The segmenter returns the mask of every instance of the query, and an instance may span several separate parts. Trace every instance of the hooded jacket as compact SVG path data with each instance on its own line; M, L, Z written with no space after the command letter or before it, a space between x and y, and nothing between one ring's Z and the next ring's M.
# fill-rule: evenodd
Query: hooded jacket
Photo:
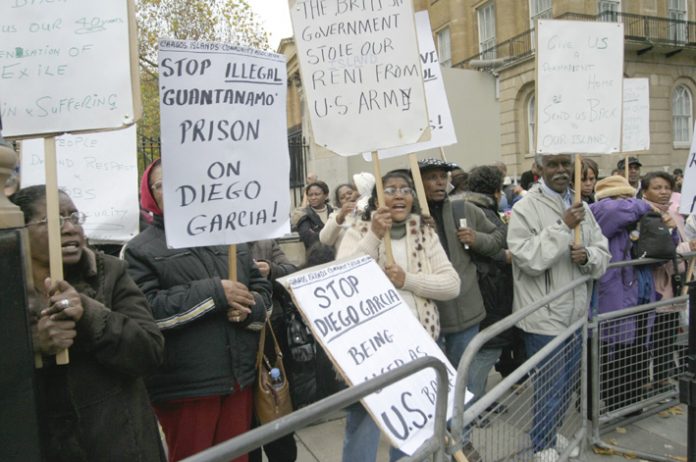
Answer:
M241 323L230 323L226 316L228 305L221 280L228 279L228 247L222 246L170 249L166 245L163 218L151 205L155 203L148 185L151 169L147 169L141 184L141 206L154 214L153 224L129 242L122 253L129 264L129 272L147 298L153 315L165 338L165 362L146 382L153 402L158 402L191 397L213 396L231 393L237 387L245 387L253 383L255 376L255 362L259 339L258 332L263 325L267 310L271 307L271 287L253 262L246 245L237 245L237 280L247 286L254 296L256 302L250 315Z
M581 225L582 244L587 252L588 259L585 265L577 265L570 259L570 248L573 243L573 231L562 221L566 209L561 197L552 197L543 192L540 185L535 185L513 208L508 231L508 247L513 256L513 279L514 291L513 312L525 308L557 289L586 274L595 280L604 274L610 258L607 241L587 205L583 203L586 213ZM521 320L518 325L524 332L546 335L557 335L575 321L587 315L591 283L589 282L561 295L548 304Z

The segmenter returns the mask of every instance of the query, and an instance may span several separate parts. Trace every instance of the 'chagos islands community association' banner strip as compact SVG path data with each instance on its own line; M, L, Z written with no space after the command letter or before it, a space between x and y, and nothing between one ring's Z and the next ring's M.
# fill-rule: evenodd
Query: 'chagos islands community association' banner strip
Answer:
M289 156L286 141L286 62L283 56L259 50L222 43L169 40L161 39L159 57L161 129L163 153L163 188L167 244L173 248L231 244L281 236L289 231Z

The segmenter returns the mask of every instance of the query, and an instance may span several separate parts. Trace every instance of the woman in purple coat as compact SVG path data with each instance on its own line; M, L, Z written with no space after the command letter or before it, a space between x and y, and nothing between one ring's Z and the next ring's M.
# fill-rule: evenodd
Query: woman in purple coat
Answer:
M602 393L601 397L609 411L622 407L639 400L642 387L646 380L646 365L635 359L646 355L644 345L640 337L640 330L644 329L644 320L639 316L627 316L603 324L600 331L602 366L600 379ZM595 192L596 202L589 206L609 244L609 249L612 256L611 262L631 260L631 247L630 232L643 215L651 210L651 206L644 201L634 198L635 192L626 179L620 176L611 176L597 182ZM598 313L607 313L638 305L639 288L642 277L631 265L619 268L610 268L600 279L598 285Z

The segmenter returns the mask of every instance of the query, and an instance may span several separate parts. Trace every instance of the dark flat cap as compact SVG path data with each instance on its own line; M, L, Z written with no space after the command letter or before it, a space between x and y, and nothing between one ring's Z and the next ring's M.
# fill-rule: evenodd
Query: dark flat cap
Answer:
M629 166L632 165L637 165L642 168L642 165L638 158L632 156L628 158L629 162ZM620 169L624 169L625 167L625 158L622 159L617 162L617 168Z
M419 169L422 171L433 169L442 169L448 172L460 167L454 163L447 162L443 160L432 158L425 158L427 159L419 160L418 163Z

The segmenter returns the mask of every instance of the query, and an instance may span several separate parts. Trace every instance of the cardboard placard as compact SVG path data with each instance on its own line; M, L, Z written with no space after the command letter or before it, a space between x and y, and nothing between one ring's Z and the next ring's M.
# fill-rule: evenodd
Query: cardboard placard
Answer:
M696 213L696 124L695 122L690 150L684 170L684 175L682 184L681 197L679 212L685 215Z
M412 2L399 0L365 2L316 0L289 0L290 9L303 84L315 143L341 155L355 155L363 152L400 146L430 139L428 114L417 42Z
M105 242L126 242L137 234L139 225L138 182L136 128L133 126L128 128L100 133L61 136L56 138L58 184L60 188L68 193L79 211L86 214L87 218L83 226L86 235L89 239ZM20 173L22 187L38 184L44 184L46 180L44 164L44 139L29 139L22 141Z
M0 41L3 45L0 55L0 115L3 121L3 134L7 137L26 137L31 135L120 128L133 124L141 115L139 84L136 67L132 64L137 58L137 49L133 8L131 0L67 0L47 2L24 0L0 1Z
M622 23L585 22L558 20L539 20L536 34L538 38L536 58L537 76L536 82L537 154L582 153L605 154L620 152L622 131L622 97L624 40Z
M623 80L623 115L622 152L630 152L645 151L650 149L650 117L649 94L649 78L635 78L629 79L627 78Z
M434 356L447 365L449 380L448 388L452 392L456 372L440 349L413 314L377 263L369 255L353 259L343 260L290 275L280 281L290 290L315 338L319 342L348 383L353 385L361 383L422 356ZM437 384L436 373L432 370L426 369L366 397L361 401L394 446L411 455L433 433ZM451 417L454 395L449 392L447 417Z
M264 51L222 43L161 39L159 46L160 94L164 211L167 244L174 248L232 244L279 237L289 232L289 157L287 141L286 102L287 82L285 56Z
M417 32L417 36L423 73L423 77L426 99L430 118L431 140L391 149L379 150L378 154L380 159L395 157L402 155L455 144L457 140L440 67L436 48L432 36L428 12L426 10L415 13ZM371 161L371 153L365 152L362 157L367 161Z

